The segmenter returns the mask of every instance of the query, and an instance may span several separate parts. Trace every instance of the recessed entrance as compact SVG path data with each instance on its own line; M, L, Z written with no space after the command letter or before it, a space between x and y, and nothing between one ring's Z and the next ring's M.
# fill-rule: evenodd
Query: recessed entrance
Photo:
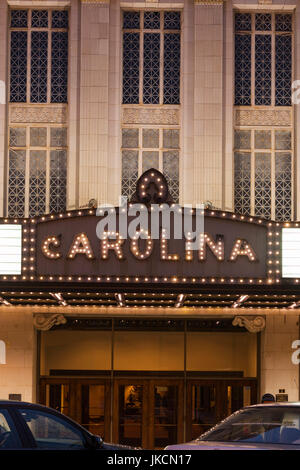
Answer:
M221 420L239 408L256 402L257 392L257 383L255 379L184 379L166 377L154 378L139 378L133 376L124 378L85 379L81 378L42 378L40 385L40 402L59 410L79 422L91 432L103 436L105 440L151 449L161 449L167 445L184 441L195 438Z

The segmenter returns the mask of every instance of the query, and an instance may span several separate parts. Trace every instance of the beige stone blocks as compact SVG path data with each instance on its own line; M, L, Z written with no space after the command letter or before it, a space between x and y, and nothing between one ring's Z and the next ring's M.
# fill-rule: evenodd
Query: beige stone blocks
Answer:
M299 317L295 314L282 315L267 315L266 320L266 328L261 335L261 394L268 393L276 394L280 389L284 389L289 397L289 401L299 400L299 366L292 363L292 354L295 350L291 348L293 340L299 339L299 327L298 323Z
M31 313L14 312L12 307L11 311L1 312L0 321L0 339L6 342L6 364L0 364L0 398L4 399L8 399L9 394L21 394L23 401L33 401L35 396L34 392L35 388L35 358L36 352L35 347L35 335Z

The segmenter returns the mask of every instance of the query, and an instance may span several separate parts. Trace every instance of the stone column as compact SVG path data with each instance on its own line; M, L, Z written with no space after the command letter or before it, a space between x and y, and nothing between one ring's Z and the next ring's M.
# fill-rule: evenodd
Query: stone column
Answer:
M231 0L227 0L224 4L224 76L224 119L223 123L224 135L224 194L223 210L233 211L234 206L233 195L234 182L233 173L233 142L234 134L233 125L234 127L233 118L234 88L234 38L233 34L234 30L233 19L233 9Z
M80 147L79 170L79 205L86 205L91 198L96 199L98 204L106 202L107 196L108 146L108 79L109 57L109 0L81 0L81 63L80 86Z
M194 81L195 77L194 68L194 57L195 53L194 44L194 39L195 35L194 28L194 2L190 0L185 0L184 5L184 15L182 43L182 108L181 153L180 194L180 203L185 204L193 204L198 202L194 200L194 188L193 184L194 176L194 128L193 124L194 116Z
M1 187L0 196L0 216L3 217L6 213L6 178L5 174L6 170L6 154L7 150L6 139L6 106L5 102L7 99L6 93L7 85L7 36L8 38L7 29L7 25L8 9L7 2L0 2L0 189Z
M110 5L109 38L109 77L108 100L109 105L108 112L108 146L109 150L107 182L108 188L108 202L115 205L119 205L119 198L121 194L121 181L122 165L120 148L121 146L120 138L121 100L121 82L120 77L122 76L121 63L121 52L122 48L121 39L121 25L120 21L121 13L120 0L114 0Z
M217 207L222 208L223 164L222 154L223 148L223 133L222 129L223 115L223 91L222 87L223 73L223 0L196 0L194 17L195 25L195 66L194 81L195 85L194 116L194 199L195 203L210 201Z
M299 401L299 366L292 363L292 355L295 350L292 347L292 342L299 338L299 325L298 327L299 316L290 312L287 315L266 315L266 328L261 334L261 396L265 393L271 393L275 395L279 392L279 389L284 389L288 396L289 401Z
M67 175L68 179L67 190L67 209L71 209L78 208L79 204L78 195L78 173L80 137L79 132L80 119L79 114L79 109L80 65L80 5L76 0L72 0L70 11L69 41L70 45L69 50L69 120L69 136L68 169Z

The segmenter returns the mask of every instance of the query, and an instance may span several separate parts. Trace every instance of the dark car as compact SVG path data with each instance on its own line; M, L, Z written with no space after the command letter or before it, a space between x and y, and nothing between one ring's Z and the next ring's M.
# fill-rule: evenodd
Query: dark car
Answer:
M9 449L63 450L119 450L134 449L129 447L116 444L105 443L100 437L92 434L84 428L66 416L51 408L45 406L24 402L0 400L0 450Z

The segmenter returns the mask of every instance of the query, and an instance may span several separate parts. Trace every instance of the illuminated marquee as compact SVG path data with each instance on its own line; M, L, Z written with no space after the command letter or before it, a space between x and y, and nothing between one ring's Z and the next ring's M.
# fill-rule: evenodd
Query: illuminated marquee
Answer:
M150 257L153 250L154 242L148 234L146 241L146 249L142 252L139 246L138 232L133 239L123 240L118 232L105 232L103 239L99 241L99 247L100 259L105 260L109 258L109 254L113 252L118 260L123 260L125 257L122 248L125 242L129 243L130 251L134 258L142 261ZM208 246L215 258L220 262L225 260L223 237L219 235L216 242L212 236L205 232L201 238L198 253L198 261L206 261L207 257L207 252L206 247ZM86 233L82 233L75 234L67 255L67 259L73 259L78 255L84 255L88 259L94 259L95 257L90 241ZM227 261L236 261L239 256L246 256L250 262L258 261L254 249L248 241L244 239L237 238L234 242ZM42 242L41 249L43 255L47 258L55 260L63 256L59 250L60 242L56 236L49 236ZM168 241L163 229L162 235L159 241L160 245L160 259L167 261L180 261L180 255L175 253L171 254L168 250ZM184 261L192 261L193 257L190 254L190 250L183 239L182 243L186 244Z

